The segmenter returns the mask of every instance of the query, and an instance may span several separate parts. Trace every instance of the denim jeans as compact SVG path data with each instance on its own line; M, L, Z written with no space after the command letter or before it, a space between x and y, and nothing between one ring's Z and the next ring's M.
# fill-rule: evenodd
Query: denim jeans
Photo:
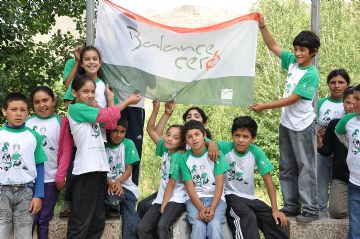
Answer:
M328 207L329 193L329 189L331 181L332 173L332 158L328 156L324 156L319 153L317 155L317 188L319 208L320 212L326 212Z
M14 229L14 234L15 238L28 239L32 239L32 233L33 215L29 211L29 206L31 201L33 197L33 186L23 186L17 187L0 185L0 239L6 239L10 238L10 232L13 225Z
M348 205L349 209L348 208L349 214L349 230L348 239L359 239L360 237L360 190L360 186L355 185L350 182L349 185Z
M188 220L192 227L191 235L190 239L206 239L204 238L213 239L220 239L224 238L224 233L223 233L220 225L226 223L226 219L225 214L227 205L223 200L219 200L218 206L216 208L214 217L211 221L207 223L201 220L197 219L199 211L195 205L193 204L191 200L187 200L186 202L187 214ZM212 197L208 198L200 198L201 201L206 208L210 207L213 199Z
M317 198L317 170L315 142L315 122L302 131L294 131L280 125L279 130L280 163L280 173L279 177L282 191L284 205L284 209L291 212L298 212L301 210L317 215L319 214L319 210Z

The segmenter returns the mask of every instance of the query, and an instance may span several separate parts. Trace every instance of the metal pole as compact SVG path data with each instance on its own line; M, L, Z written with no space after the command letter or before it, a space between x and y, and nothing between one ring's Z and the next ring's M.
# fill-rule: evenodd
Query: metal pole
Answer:
M95 5L94 0L86 0L86 44L87 46L94 45L94 23L95 11L94 7Z
M311 5L311 30L317 34L319 37L320 29L320 0L312 0ZM319 55L318 53L314 59L314 64L317 68L318 67Z

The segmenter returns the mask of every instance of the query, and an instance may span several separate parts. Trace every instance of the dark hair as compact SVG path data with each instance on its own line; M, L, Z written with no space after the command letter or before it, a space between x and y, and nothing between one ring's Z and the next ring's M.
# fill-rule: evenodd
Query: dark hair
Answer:
M206 131L205 126L200 122L195 120L191 120L186 123L185 124L182 128L182 139L185 143L186 139L186 134L189 130L196 129L200 130L204 135L206 135Z
M128 120L125 118L121 118L117 121L117 125L120 126L122 126L126 129L128 129Z
M199 113L202 117L203 121L203 124L206 124L208 119L208 117L202 109L198 107L190 107L190 108L186 110L182 117L184 122L186 122L186 119L188 114L191 110L195 110L199 112Z
M52 99L53 100L55 100L55 95L52 89L47 86L39 86L35 87L32 91L30 95L31 101L33 101L34 96L37 92L42 91L48 94Z
M354 93L356 91L360 91L360 84L359 84L357 85L353 88Z
M297 46L304 47L308 48L310 53L312 53L315 49L319 49L320 45L320 40L318 36L313 32L308 30L303 30L295 37L293 41L293 45L294 47Z
M6 110L11 102L16 101L24 101L22 102L26 103L28 110L29 108L29 103L27 97L21 93L17 92L13 92L13 93L8 94L5 98L3 102L3 109L5 109Z
M176 149L179 150L186 150L186 146L183 136L182 138L182 133L183 125L176 124L172 124L174 125L169 126L166 132L167 132L172 128L178 128L180 130L181 134L181 145Z
M333 70L328 74L327 79L327 84L329 84L330 80L335 77L337 76L341 76L347 83L348 84L350 84L350 78L348 74L345 69L340 68L338 69Z
M72 83L72 89L76 91L78 91L80 88L84 86L87 81L91 81L94 85L96 88L96 83L95 83L90 76L86 75L77 75L74 79Z
M82 75L86 74L86 73L83 67L81 67L82 61L83 63L84 56L87 51L95 51L97 54L100 62L102 62L102 58L100 52L96 47L92 46L86 46L82 48L80 52L80 63L78 67L78 74ZM99 78L103 78L103 75L101 67L100 67L97 73L97 75Z
M354 94L354 87L352 86L350 86L344 91L343 96L343 100L345 100L349 95Z
M249 116L241 116L236 118L233 121L233 122L231 131L233 135L235 131L239 129L246 129L250 131L251 135L253 138L256 137L257 133L257 126L258 128L256 121Z

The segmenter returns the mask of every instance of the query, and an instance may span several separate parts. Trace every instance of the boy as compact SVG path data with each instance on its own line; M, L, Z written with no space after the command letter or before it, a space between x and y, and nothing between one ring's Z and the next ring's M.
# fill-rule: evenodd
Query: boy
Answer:
M332 154L332 163L330 160L332 172L332 179L330 188L329 199L329 210L330 217L335 218L342 218L347 217L348 213L348 193L349 171L346 161L348 150L345 145L340 142L336 136L335 131L335 127L340 119L331 120L326 129L324 136L317 135L317 142L318 152L323 155L330 157ZM349 87L349 88L345 90L343 97L343 107L346 114L353 113L354 109L353 91L353 87Z
M310 222L319 218L319 212L317 198L316 167L315 132L315 125L314 120L316 116L313 109L312 102L318 87L319 79L318 71L312 63L312 59L316 54L320 45L319 38L312 31L302 31L295 38L293 42L294 50L294 54L283 50L276 42L266 27L263 16L261 15L258 23L265 43L271 51L281 58L282 68L288 71L283 98L272 102L264 103L259 103L252 105L252 110L258 113L264 110L283 107L280 121L279 134L280 162L280 175L279 175L283 198L284 206L282 210L286 216L296 216L296 219L301 222Z
M44 197L44 162L48 160L42 145L42 137L35 131L25 126L25 121L28 116L29 109L29 105L25 96L19 93L11 93L5 97L3 105L2 112L7 121L0 129L0 228L0 233L1 237L10 238L10 232L13 226L15 238L19 238L32 239L32 230L33 218L41 209L42 198Z
M348 200L349 222L349 231L348 238L351 239L360 238L360 213L359 215L360 207L360 140L360 84L354 87L354 113L346 114L339 122L336 127L336 133L338 136L340 141L344 143L348 148L347 162L350 173L349 182Z
M184 125L182 132L182 136L191 149L182 155L180 162L180 167L182 175L182 180L185 181L186 188L190 199L186 201L187 214L189 222L192 226L191 239L209 238L220 239L225 237L221 229L221 224L226 222L225 216L226 206L223 192L224 182L224 173L229 170L229 166L221 152L218 159L214 162L209 159L207 148L205 144L206 130L203 124L195 120L191 120Z
M108 181L108 193L105 198L105 205L106 205L121 212L122 218L122 238L135 239L137 238L136 231L136 227L139 221L139 217L135 209L136 202L138 197L138 188L131 179L132 170L134 164L138 164L140 159L135 146L132 140L125 138L125 135L128 127L128 123L126 119L118 120L116 129L112 130L108 133L108 144L106 144L106 152L110 168L110 170L107 175Z
M276 199L276 191L270 173L273 167L262 149L252 144L255 140L257 132L257 124L250 116L243 116L234 119L232 127L232 142L218 142L219 149L225 154L226 162L231 166L230 171L225 174L225 197L228 207L227 216L234 238L260 239L259 228L264 234L265 238L288 238L285 227L287 224L287 218L283 213L278 211ZM254 174L255 166L263 178L268 192L272 208L260 200L256 200L254 180Z

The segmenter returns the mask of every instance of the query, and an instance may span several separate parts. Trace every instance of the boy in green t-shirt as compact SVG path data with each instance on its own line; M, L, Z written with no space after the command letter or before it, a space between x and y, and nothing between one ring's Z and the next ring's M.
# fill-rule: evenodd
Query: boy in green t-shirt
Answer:
M191 120L184 125L182 132L182 136L191 149L181 156L180 165L182 176L182 180L185 181L186 188L190 199L186 201L187 214L189 222L192 227L191 238L198 239L205 238L210 238L219 239L224 238L224 234L221 229L221 224L226 222L225 214L226 206L223 189L224 187L224 173L229 170L229 166L221 152L218 159L214 162L209 159L208 151L205 144L206 130L203 124L195 120Z
M317 35L310 31L302 31L294 38L293 45L294 49L292 53L288 51L284 51L272 36L265 24L264 18L260 14L259 23L259 27L266 46L276 55L281 59L281 67L288 72L284 90L283 98L267 103L256 103L251 106L252 110L259 113L267 109L282 108L279 130L280 168L280 175L279 175L283 198L284 206L282 210L287 216L296 216L296 220L302 222L310 222L319 218L319 210L317 192L316 169L317 169L316 154L315 124L314 120L316 116L312 104L313 99L318 87L319 77L316 67L312 64L312 60L317 53L320 46L320 41Z
M228 207L227 216L234 238L242 238L241 235L245 238L260 238L259 229L264 233L265 238L288 238L287 230L283 227L287 225L287 219L285 215L278 210L276 198L276 190L273 184L271 174L273 167L265 154L261 148L252 144L254 142L257 132L257 124L250 116L242 116L234 119L232 127L232 141L217 142L219 147L224 154L227 161L231 168L225 175L225 197ZM256 167L265 183L271 204L271 207L262 201L256 199L255 192L254 173Z

